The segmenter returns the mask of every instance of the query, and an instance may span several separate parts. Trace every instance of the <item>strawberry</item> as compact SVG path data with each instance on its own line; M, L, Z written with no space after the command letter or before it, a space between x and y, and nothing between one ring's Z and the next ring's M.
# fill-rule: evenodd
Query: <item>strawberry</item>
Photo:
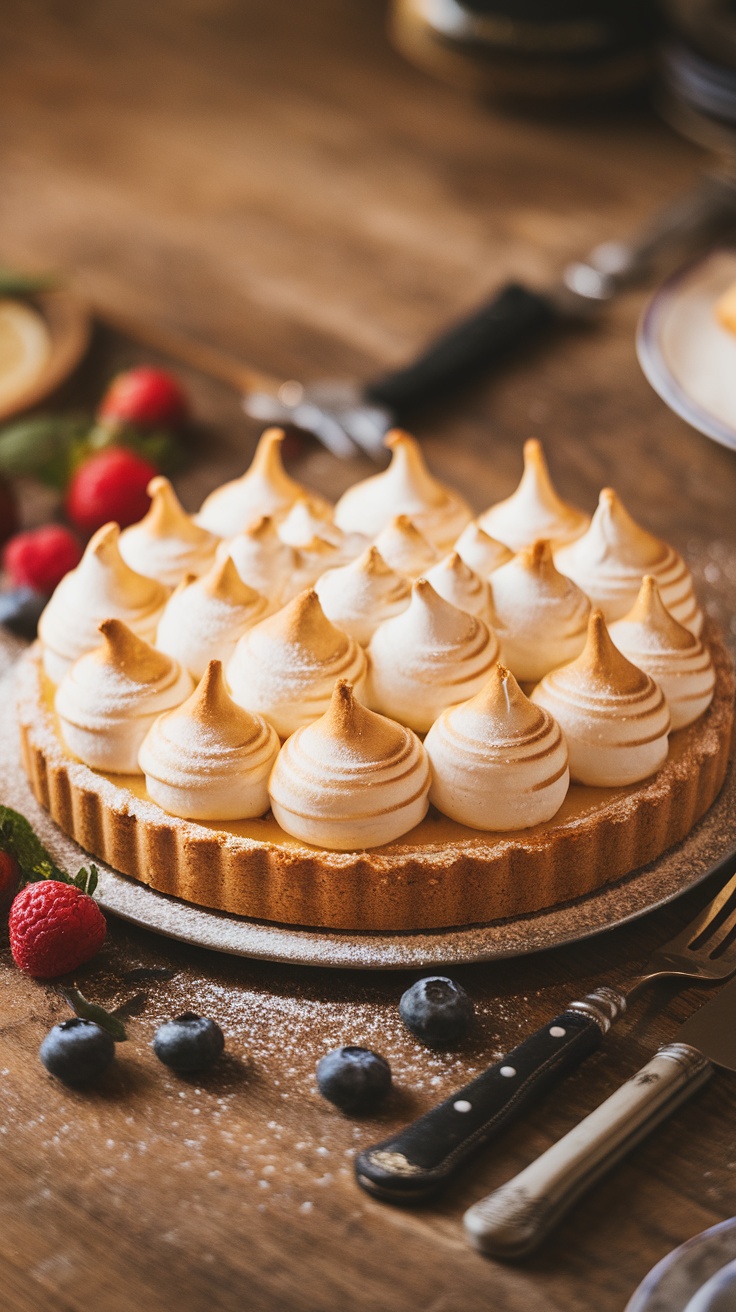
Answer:
M75 472L68 486L65 501L65 510L70 520L81 530L91 533L111 520L116 520L122 529L142 518L149 507L149 496L145 488L158 471L151 463L124 447L113 447L101 451L85 460Z
M82 548L76 536L67 528L61 525L51 524L39 528L18 533L7 542L3 552L3 566L14 585L29 587L45 595L50 594L64 576L79 563L82 555Z
M20 877L20 867L15 857L7 851L0 850L0 908L4 909L8 907L12 901L17 890Z
M16 532L19 526L17 507L14 495L11 486L4 478L0 477L0 543L4 542Z
M51 879L44 879L27 885L14 899L9 914L10 945L13 957L18 968L36 978L51 978L71 972L94 956L106 938L106 922L99 907L92 897L74 885Z
M128 424L146 428L157 427L178 427L187 419L189 412L188 401L178 381L166 371L148 366L140 366L126 371L115 377L104 395L97 414L98 420Z

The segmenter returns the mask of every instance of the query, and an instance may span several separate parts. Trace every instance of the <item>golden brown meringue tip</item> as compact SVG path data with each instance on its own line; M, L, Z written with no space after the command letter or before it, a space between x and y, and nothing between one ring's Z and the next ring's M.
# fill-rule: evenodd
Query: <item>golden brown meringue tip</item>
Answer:
M602 685L613 693L631 694L640 690L649 683L649 676L625 658L614 644L609 634L602 611L594 608L589 618L587 639L582 654L567 668L576 670Z
M207 543L214 540L213 535L207 530L196 524L183 508L170 481L162 475L156 475L147 486L147 491L151 499L151 504L142 523L153 536L163 538L177 537L194 542Z
M640 526L631 515L613 488L605 487L600 491L597 518L608 522L616 539L635 549L637 561L656 565L667 553L667 545L660 539Z
M203 590L212 598L230 603L234 605L251 606L261 595L241 578L231 556L225 553L220 560L216 560L208 572L203 576L201 581ZM191 582L195 581L196 575L186 575L187 579Z
M309 588L300 593L275 614L261 623L270 627L271 631L281 630L286 641L302 646L319 659L329 659L335 654L336 638L341 638L346 643L352 640L331 622L324 613L318 595L314 589Z
M673 650L683 650L699 647L699 639L689 630L679 623L664 604L656 579L650 575L645 575L637 598L631 610L623 618L622 623L639 623L655 630L664 638Z
M120 534L120 525L115 521L110 521L99 528L88 541L85 553L99 559L103 564L115 566L119 562L123 562L117 545Z
M225 680L221 660L212 658L192 694L173 714L184 714L202 724L225 733L234 716L239 719L249 714L233 702L229 694Z
M109 618L102 621L98 627L103 639L102 647L97 649L104 662L120 669L133 681L141 683L152 683L165 676L170 672L174 664L171 658L153 647L143 639L138 636L121 620L114 618Z

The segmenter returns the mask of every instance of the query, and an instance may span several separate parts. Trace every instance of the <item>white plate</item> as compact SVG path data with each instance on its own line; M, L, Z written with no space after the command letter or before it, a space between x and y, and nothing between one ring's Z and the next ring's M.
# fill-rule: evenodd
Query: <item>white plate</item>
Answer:
M736 1258L736 1216L699 1233L662 1259L649 1273L626 1305L625 1312L685 1312L691 1299L714 1274Z
M736 281L736 248L720 248L676 274L657 291L642 315L637 336L637 351L640 364L649 382L671 409L699 431L731 449L736 449L736 335L723 328L715 317L715 304L724 291Z

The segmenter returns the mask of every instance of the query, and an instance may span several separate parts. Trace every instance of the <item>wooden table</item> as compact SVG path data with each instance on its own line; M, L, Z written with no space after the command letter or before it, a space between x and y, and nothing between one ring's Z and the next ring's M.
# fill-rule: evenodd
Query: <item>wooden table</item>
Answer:
M696 910L704 895L695 892L671 908L590 943L518 961L456 971L479 1008L473 1039L455 1053L430 1053L403 1033L395 1008L408 977L279 968L209 955L112 922L105 951L80 977L88 993L108 1005L130 1002L129 1038L115 1072L95 1092L69 1093L43 1073L36 1056L39 1041L66 1008L54 990L19 976L4 949L0 987L0 1074L3 1156L0 1190L0 1284L3 1306L14 1312L236 1311L472 1312L494 1306L513 1312L616 1312L651 1265L684 1238L736 1211L732 1143L736 1084L719 1076L590 1196L532 1263L508 1269L467 1249L459 1226L464 1206L529 1161L632 1071L703 995L663 988L641 1001L599 1054L492 1150L438 1204L413 1213L381 1206L356 1189L351 1170L354 1151L445 1095L580 991L619 978ZM405 357L444 320L466 309L508 274L541 281L591 244L625 230L690 181L700 157L644 111L556 120L507 118L460 97L405 65L386 45L383 7L367 0L278 0L52 5L6 0L0 71L3 94L1 250L4 263L63 268L95 302L183 329L283 377L365 376ZM461 487L478 509L511 489L519 475L521 439L535 432L544 440L561 491L591 508L601 484L613 482L637 516L688 551L716 543L705 567L724 595L734 537L735 457L686 428L651 393L634 360L634 328L643 297L629 294L593 327L539 348L457 402L417 418L433 468ZM354 1124L319 1099L312 1074L319 1055L339 1042L368 1043L391 1059L398 1091L383 1116ZM208 438L178 486L192 508L212 485L244 466L256 435L229 389L187 374ZM157 1022L190 1006L216 1018L228 1034L228 1059L200 1083L176 1079L159 1066L148 1047ZM66 400L90 399L115 363L142 358L133 345L103 336ZM304 479L334 495L361 473L310 447L295 466ZM139 968L163 967L171 977L142 976Z

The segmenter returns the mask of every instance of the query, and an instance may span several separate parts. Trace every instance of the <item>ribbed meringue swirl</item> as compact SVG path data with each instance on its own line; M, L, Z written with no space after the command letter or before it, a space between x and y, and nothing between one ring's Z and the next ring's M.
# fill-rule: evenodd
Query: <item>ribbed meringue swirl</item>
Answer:
M540 541L524 549L494 573L491 584L495 611L494 626L501 644L504 660L518 680L536 682L553 668L569 662L579 655L585 645L591 603L579 587L555 568L549 542Z
M139 774L138 753L147 732L158 715L180 704L192 691L193 679L178 663L137 636L119 619L107 619L100 624L101 646L81 657L65 675L56 692L55 706L63 739L70 751L91 768L112 773Z
M479 516L477 523L488 534L517 551L539 539L550 540L555 548L580 537L591 522L588 514L561 499L553 486L541 445L535 438L524 442L524 472L518 487L510 497L494 505Z
M376 538L375 544L385 562L395 571L411 579L415 578L429 569L439 559L439 553L418 528L408 515L400 514L393 519Z
M41 615L38 630L42 642L44 670L53 683L58 684L72 664L81 656L100 645L99 626L102 620L112 617L121 619L142 638L153 642L159 618L168 596L168 590L161 584L132 570L122 558L118 545L120 531L117 523L109 523L99 529L90 540L80 564L62 579Z
M498 657L499 648L495 633L484 621L461 610L441 598L426 579L419 579L413 585L411 605L403 613L381 625L374 634L369 647L368 704L374 709L402 722L418 732L426 732L444 708L479 692Z
M168 479L158 475L149 482L147 490L152 499L151 505L144 519L121 532L119 545L122 556L131 567L140 573L156 579L169 587L175 587L187 573L200 575L210 568L219 538L197 524L183 509Z
M261 436L250 467L242 476L215 489L205 500L196 517L198 523L221 537L232 537L246 529L256 520L266 515L282 520L298 498L307 495L318 513L331 514L331 505L316 493L307 493L304 487L286 473L281 458L281 447L285 434L279 428L268 428Z
M511 559L514 553L505 544L490 536L480 527L477 521L472 521L463 531L457 540L454 548L469 567L486 580L498 568Z
M156 647L179 661L196 678L201 678L212 658L226 663L232 655L238 640L246 630L266 616L272 609L268 600L241 580L231 557L227 556L215 563L207 574L198 579L189 574L169 599L160 620L156 637Z
M524 829L551 819L561 807L569 786L568 752L560 727L546 709L532 704L521 690L512 673L498 664L481 691L469 700L448 708L433 724L424 742L432 770L431 802L454 821L482 830Z
M344 566L327 571L316 581L315 588L325 615L363 646L367 646L377 627L386 620L400 613L408 607L411 597L411 587L406 577L397 573L386 564L376 546L370 546L360 557Z
M229 821L261 816L269 809L268 780L279 749L278 735L263 717L250 713L234 703L226 691L220 660L211 660L195 691L183 704L157 718L144 739L138 758L150 798L169 813L186 819L204 821Z
M279 611L252 628L240 639L225 673L233 698L245 708L263 714L283 738L316 719L327 709L336 680L342 677L349 679L360 697L366 670L366 654L353 638L330 622L324 614L315 591L308 590L300 594Z
M349 681L339 680L327 710L317 721L297 731L282 747L270 779L272 813L283 829L301 840L328 849L343 851L376 847L396 840L420 822L428 810L429 765L421 742L411 730L364 707L356 700Z
M650 676L629 662L611 641L601 612L595 609L591 615L586 646L576 661L548 673L532 692L532 701L548 710L560 724L568 745L571 777L578 782L594 786L624 786L640 781L658 770L667 757L670 716L663 692Z
M427 469L419 446L415 439L403 431L394 430L386 436L385 443L392 453L391 463L386 470L350 487L339 500L335 509L335 522L346 531L360 532L369 538L376 538L397 514L409 515L423 534L440 550L447 552L471 517L471 511L464 499L437 480Z
M452 551L428 571L424 575L439 595L457 607L481 618L489 624L493 624L493 603L491 589L487 581L476 573L462 558L457 551Z
M279 535L283 541L296 548L306 548L316 538L322 539L339 549L341 559L339 563L345 563L360 554L368 546L368 540L363 534L345 531L336 524L332 516L325 513L323 506L315 505L309 496L301 496L293 505L285 519L281 522L278 529Z
M294 572L282 595L283 602L289 599L298 593L314 586L318 578L327 571L338 567L345 562L345 558L338 545L322 537L314 537L308 544L296 550L296 564Z
M614 491L608 487L601 492L598 507L587 533L576 542L556 553L556 566L575 581L601 610L609 623L624 616L635 603L644 573L656 578L664 604L674 617L697 636L702 629L703 617L696 599L692 577L681 556L671 547L640 527L628 513Z
M609 630L611 638L618 649L639 668L650 674L661 688L669 705L673 729L679 729L695 721L710 706L715 686L715 671L709 651L693 633L677 622L664 605L655 579L647 574L633 609L622 619L614 623Z
M276 604L289 593L298 562L297 554L294 548L283 542L279 536L275 522L271 516L264 516L251 526L218 547L216 555L218 561L227 555L231 557L242 580L257 591L268 597Z

